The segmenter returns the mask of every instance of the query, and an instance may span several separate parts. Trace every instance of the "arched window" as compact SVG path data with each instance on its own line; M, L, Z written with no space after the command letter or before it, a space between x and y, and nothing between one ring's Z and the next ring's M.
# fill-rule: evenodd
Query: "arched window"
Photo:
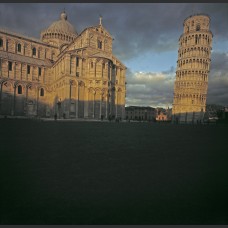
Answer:
M53 51L51 54L51 60L53 60L55 53Z
M41 73L42 71L40 67L38 69L38 76L41 76Z
M0 37L0 47L3 47L3 41Z
M36 56L36 49L35 46L32 50L32 55Z
M98 48L101 49L102 49L102 41L98 40Z
M199 31L200 29L200 24L197 24L196 29L196 31Z
M195 44L199 43L198 42L198 36L196 34L195 39Z
M76 65L78 68L79 64L79 57L76 57Z
M11 71L12 71L12 62L9 61L8 64L8 70Z
M18 94L22 94L22 86L20 84L18 87Z
M17 51L20 52L21 52L21 44L17 44Z
M30 65L27 65L27 74L30 74Z
M42 87L40 91L40 96L44 96L44 89Z

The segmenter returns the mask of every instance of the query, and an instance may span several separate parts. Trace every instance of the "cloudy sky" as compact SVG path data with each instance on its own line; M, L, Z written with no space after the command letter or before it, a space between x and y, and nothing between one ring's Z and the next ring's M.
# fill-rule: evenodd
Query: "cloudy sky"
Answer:
M214 36L213 39L212 62L209 80L207 104L215 104L228 105L228 3L133 3L58 3L34 3L28 4L0 3L0 28L6 28L33 37L39 38L41 30L45 29L54 21L58 20L61 12L65 9L68 15L68 19L75 27L79 34L86 27L99 24L99 15L103 16L103 25L112 35L114 39L113 48L114 53L127 67L127 90L126 105L134 105L158 107L172 107L173 93L178 47L178 40L183 31L183 23L184 19L193 14L200 13L208 14L211 18L211 30Z

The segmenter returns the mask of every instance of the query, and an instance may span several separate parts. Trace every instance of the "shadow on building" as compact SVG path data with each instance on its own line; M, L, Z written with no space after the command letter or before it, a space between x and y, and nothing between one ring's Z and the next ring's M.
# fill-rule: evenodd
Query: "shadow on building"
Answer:
M115 104L115 91L113 89L112 93L114 94L110 94L105 98L97 98L97 100L95 95L94 99L85 101L80 96L80 94L78 99L71 98L62 100L57 96L55 96L53 103L48 103L48 99L43 98L41 93L37 93L37 96L32 97L28 97L27 93L17 96L19 95L12 94L12 92L6 92L4 91L0 93L0 116L18 116L30 118L45 118L68 119L76 119L81 118L102 120L105 119L124 119L125 113L125 109L124 105L119 105Z
M179 124L200 124L205 122L205 114L202 110L202 112L193 112L177 113L172 115L172 123Z

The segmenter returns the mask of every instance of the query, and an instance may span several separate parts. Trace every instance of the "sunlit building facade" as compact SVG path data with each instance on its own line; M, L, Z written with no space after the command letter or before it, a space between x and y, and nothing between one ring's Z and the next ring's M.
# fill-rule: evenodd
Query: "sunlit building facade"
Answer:
M126 93L125 80L125 74L126 68L112 53L112 43L113 39L109 32L103 26L101 17L98 25L86 28L79 34L68 20L65 12L60 14L60 19L54 22L46 29L42 31L40 39L36 39L12 32L5 29L0 29L0 115L5 116L46 117L69 118L89 118L94 119L109 118L110 115L118 118L124 118L125 114L125 97Z
M188 17L184 22L184 31L179 40L178 60L177 63L176 78L174 86L174 96L172 114L173 121L182 122L195 122L202 121L203 119L206 108L206 103L208 84L208 76L210 68L211 58L212 37L213 37L212 33L210 30L210 20L209 16L203 14L199 14Z

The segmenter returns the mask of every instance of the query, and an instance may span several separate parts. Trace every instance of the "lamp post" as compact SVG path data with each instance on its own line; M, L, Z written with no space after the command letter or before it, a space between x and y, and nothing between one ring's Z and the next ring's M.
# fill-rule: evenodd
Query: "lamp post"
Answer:
M58 115L59 119L61 116L61 97L57 103Z

